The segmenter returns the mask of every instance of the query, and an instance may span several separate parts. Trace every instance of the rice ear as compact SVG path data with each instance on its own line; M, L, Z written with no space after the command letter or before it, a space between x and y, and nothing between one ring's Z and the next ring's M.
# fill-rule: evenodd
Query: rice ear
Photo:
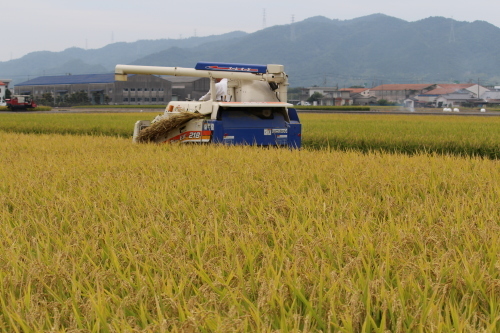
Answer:
M184 112L177 114L172 114L170 117L162 119L154 123L150 126L140 131L136 141L140 143L146 143L155 141L159 138L166 135L171 130L184 124L193 119L200 119L206 116L199 113Z

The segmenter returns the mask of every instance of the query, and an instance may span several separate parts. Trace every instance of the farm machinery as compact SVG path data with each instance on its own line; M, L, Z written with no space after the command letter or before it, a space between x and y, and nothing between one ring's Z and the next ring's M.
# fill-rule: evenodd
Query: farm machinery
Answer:
M9 109L13 111L19 110L26 110L30 108L36 108L37 104L33 101L33 99L28 96L22 95L12 95L10 99L6 99L6 104Z
M193 143L216 143L234 145L285 146L299 149L301 145L301 124L297 113L292 104L287 103L287 94L288 78L282 65L256 65L200 62L193 68L117 65L115 69L115 80L126 81L128 74L139 74L185 76L210 78L210 91L205 100L191 101L169 101L163 114L152 120L140 120L135 123L133 138L133 142L150 142L163 143L170 142ZM225 80L223 90L216 81L220 79Z

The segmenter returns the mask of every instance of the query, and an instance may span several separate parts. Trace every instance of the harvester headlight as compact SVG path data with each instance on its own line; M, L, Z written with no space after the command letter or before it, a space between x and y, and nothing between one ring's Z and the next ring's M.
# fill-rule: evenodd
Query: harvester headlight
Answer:
M271 109L265 109L262 111L262 115L267 118L271 117L272 116L272 112Z

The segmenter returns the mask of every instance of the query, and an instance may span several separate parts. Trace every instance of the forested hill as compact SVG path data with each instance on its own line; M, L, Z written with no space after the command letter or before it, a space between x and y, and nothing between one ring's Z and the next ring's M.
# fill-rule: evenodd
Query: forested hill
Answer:
M140 40L132 43L121 42L110 44L102 48L85 50L81 48L73 47L60 52L52 52L46 51L32 52L21 58L4 62L0 62L0 78L12 78L15 84L37 76L46 75L83 74L89 74L108 73L113 72L116 64L129 64L135 60L154 53L176 47L188 49L198 46L205 43L211 43L225 39L229 40L244 36L248 33L236 31L227 34L181 39Z
M413 23L381 14L376 14L350 20L334 20L319 16L289 25L273 26L251 34L235 33L189 45L187 40L178 40L166 46L145 47L140 43L152 43L156 41L140 41L134 44L136 53L128 51L125 60L119 45L113 44L98 50L81 51L70 61L79 62L78 68L111 72L116 63L149 65L193 67L198 61L212 61L267 64L271 63L284 64L292 86L321 85L369 85L387 83L469 82L479 80L493 84L500 82L500 28L483 21L461 22L441 17L430 17ZM51 57L50 66L33 68L32 71L56 71L64 65L63 61L58 64L57 59L71 50L58 53L33 53L20 59L0 64L1 76L6 77L4 66L17 61L21 65L29 59L38 62L41 57Z

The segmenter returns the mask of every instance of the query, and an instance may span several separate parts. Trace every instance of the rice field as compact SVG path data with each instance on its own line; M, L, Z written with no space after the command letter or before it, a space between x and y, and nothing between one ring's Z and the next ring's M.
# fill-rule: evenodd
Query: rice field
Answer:
M500 159L500 117L418 116L394 115L320 114L300 114L303 125L303 144L305 148L340 150L346 151L353 150L364 152L377 151L395 153L415 154L421 152L467 156L480 156L492 159ZM63 114L0 114L0 130L19 133L38 134L103 135L131 138L133 125L138 119L153 119L158 113L147 112L139 113L95 113L83 114L79 113Z
M130 127L134 120L151 118L126 114L132 121L99 114L107 120L93 123L94 114L77 124L63 118L44 118L32 123L0 117L0 277L0 332L498 332L500 315L500 163L497 158L468 151L469 147L488 147L498 150L498 120L459 118L438 125L433 117L368 118L351 115L309 115L303 116L305 149L297 150L244 147L130 144ZM350 147L337 142L367 142L377 137L387 148ZM403 151L396 147L423 139L419 149ZM459 152L435 149L441 144L461 148Z
M464 156L480 156L496 159L500 158L500 117L427 116L387 115L349 115L343 114L335 115L313 114L306 114L301 117L304 121L304 145L317 148L328 147L338 150L380 151L413 154L423 152L445 154L454 154Z

